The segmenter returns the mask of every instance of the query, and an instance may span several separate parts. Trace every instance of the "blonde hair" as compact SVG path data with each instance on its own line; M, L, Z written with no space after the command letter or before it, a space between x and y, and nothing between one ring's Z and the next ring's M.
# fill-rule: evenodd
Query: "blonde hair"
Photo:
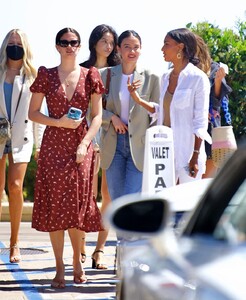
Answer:
M199 62L197 65L197 67L201 69L203 71L209 76L210 74L212 60L211 58L209 49L207 45L203 39L199 35L195 34L197 42L197 47L196 56L199 60Z
M17 33L20 37L22 44L22 45L24 52L23 61L23 65L21 70L21 74L24 75L25 73L26 77L27 81L29 81L31 84L36 77L37 73L36 69L33 64L33 56L29 42L27 36L22 30L18 29L13 29L8 32L3 41L0 50L0 73L6 72L7 68L7 58L6 49L10 38L12 34Z

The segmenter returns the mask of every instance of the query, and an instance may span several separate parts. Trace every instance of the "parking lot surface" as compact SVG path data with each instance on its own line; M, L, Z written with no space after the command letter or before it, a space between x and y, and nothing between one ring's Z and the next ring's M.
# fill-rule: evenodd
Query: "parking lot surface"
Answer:
M65 273L66 285L65 289L57 289L51 288L50 284L55 275L55 261L48 233L39 232L31 228L31 222L22 222L19 236L22 259L19 264L13 264L9 263L9 250L10 226L10 222L0 222L0 299L9 300L49 300L92 299L102 300L111 299L115 299L115 287L117 279L115 273L115 258L116 238L115 233L110 231L105 249L104 262L108 264L108 270L97 270L91 268L91 255L95 247L97 237L97 233L90 233L86 235L87 247L87 258L84 267L88 280L86 284L76 284L73 282L72 265L72 251L68 234L66 233L64 252Z

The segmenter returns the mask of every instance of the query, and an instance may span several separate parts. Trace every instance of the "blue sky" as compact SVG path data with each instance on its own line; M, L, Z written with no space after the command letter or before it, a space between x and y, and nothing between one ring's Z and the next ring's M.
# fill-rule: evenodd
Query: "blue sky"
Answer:
M246 17L246 6L244 0L235 0L225 3L225 0L178 0L174 1L154 0L137 0L133 1L127 0L122 1L110 0L91 0L87 1L79 0L10 0L6 1L1 1L0 36L0 43L8 31L14 28L20 28L26 32L30 41L34 55L34 62L36 67L44 65L50 68L59 64L59 56L55 48L54 42L56 34L59 30L65 27L73 27L80 33L82 41L82 46L77 62L81 62L87 58L89 53L88 48L88 40L90 33L94 27L101 23L105 23L114 27L118 34L128 29L134 29L139 33L142 39L143 46L141 58L141 64L154 69L158 72L162 73L166 68L160 49L161 49L166 32L172 29L180 27L185 27L187 23L191 22L195 24L198 22L207 21L217 26L222 29L227 28L234 29L238 19L245 21Z

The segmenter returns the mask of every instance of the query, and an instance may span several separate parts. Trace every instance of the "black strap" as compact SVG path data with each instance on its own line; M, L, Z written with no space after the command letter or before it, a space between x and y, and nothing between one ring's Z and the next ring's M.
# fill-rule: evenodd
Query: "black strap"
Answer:
M107 97L109 93L110 86L111 70L110 68L107 68L107 74L106 83L105 92L102 98L102 103L103 109L106 109Z
M106 85L105 94L108 95L109 94L110 80L111 74L111 70L109 67L107 70L107 74Z
M13 121L14 121L17 111L20 101L21 95L22 95L23 87L25 80L25 73L23 76L22 84L18 99L15 112L13 119Z

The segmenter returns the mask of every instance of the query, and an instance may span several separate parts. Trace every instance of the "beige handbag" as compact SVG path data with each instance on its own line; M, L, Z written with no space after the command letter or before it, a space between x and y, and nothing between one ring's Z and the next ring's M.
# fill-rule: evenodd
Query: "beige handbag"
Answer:
M221 168L226 161L233 152L237 149L237 145L235 137L232 126L221 126L219 127L214 127L212 130L212 158L213 162L216 167Z
M11 127L9 121L5 118L0 118L0 144L5 144L8 139L11 139Z

